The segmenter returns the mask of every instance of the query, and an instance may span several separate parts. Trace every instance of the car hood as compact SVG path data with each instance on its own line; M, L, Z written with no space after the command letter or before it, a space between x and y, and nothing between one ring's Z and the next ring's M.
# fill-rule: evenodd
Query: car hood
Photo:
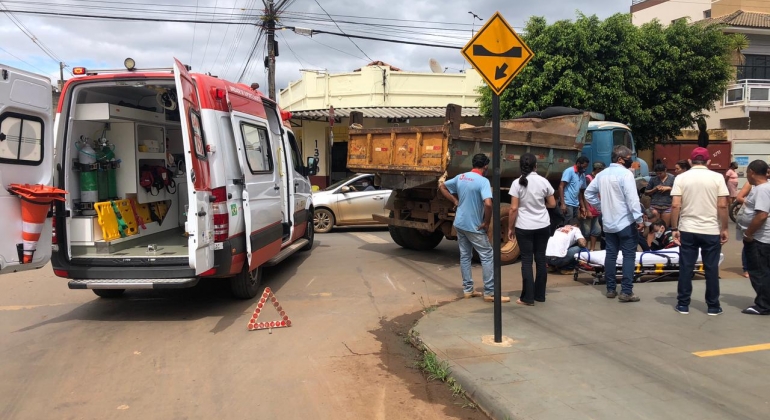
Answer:
M336 195L334 191L316 191L312 193L312 199L315 206L317 206L320 204L330 204L335 196Z

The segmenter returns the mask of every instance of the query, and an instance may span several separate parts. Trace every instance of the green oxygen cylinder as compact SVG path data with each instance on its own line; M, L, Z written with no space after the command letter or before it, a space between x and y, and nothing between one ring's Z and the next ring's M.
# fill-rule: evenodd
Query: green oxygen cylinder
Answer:
M117 198L117 193L116 176L114 168L114 153L112 149L105 139L103 139L103 144L98 154L99 166L97 182L98 180L98 185L99 201L107 201L111 199Z
M79 145L78 161L81 165L80 176L80 197L81 203L94 203L98 201L97 171L92 169L93 164L96 163L96 153L87 142L84 142Z

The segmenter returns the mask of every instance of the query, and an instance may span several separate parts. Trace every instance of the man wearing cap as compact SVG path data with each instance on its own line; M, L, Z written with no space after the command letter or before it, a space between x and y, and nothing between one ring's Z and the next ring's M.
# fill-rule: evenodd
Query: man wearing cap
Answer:
M481 259L484 288L483 294L485 302L494 302L494 279L493 250L487 235L492 215L492 193L489 180L485 176L490 160L485 154L477 154L472 158L473 170L459 175L439 185L439 189L444 197L457 207L454 223L460 249L460 260L464 297L466 298L482 296L481 292L475 291L471 267L472 252L474 248ZM501 296L503 302L509 302L510 298L506 296Z
M708 307L708 315L715 316L720 315L722 311L719 300L719 261L722 245L728 241L728 189L722 175L708 169L710 154L706 148L698 147L693 150L689 160L692 168L676 177L671 191L672 203L671 229L675 241L680 241L680 253L678 291L678 300L675 310L682 314L688 314L691 299L693 271L698 255L701 255L705 273L706 287L705 299Z

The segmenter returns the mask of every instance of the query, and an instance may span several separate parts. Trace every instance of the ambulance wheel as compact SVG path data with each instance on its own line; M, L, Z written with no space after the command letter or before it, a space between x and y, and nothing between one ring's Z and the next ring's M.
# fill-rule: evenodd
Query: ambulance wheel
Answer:
M327 209L321 208L314 211L313 223L314 227L316 233L327 233L332 230L335 220L333 213Z
M93 293L102 298L118 298L122 296L126 289L92 289Z
M306 225L306 233L304 239L308 240L308 243L299 250L304 251L308 251L312 249L314 242L314 238L315 228L313 223L311 223L310 218L313 215L312 212L308 211L309 215Z
M259 267L254 270L248 271L248 263L244 263L244 267L240 273L230 279L231 291L234 297L241 299L250 299L258 295L260 291L262 272L262 267Z

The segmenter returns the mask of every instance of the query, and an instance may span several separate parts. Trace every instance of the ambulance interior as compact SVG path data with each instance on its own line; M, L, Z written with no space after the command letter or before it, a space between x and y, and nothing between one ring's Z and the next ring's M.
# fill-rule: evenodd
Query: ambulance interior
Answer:
M128 82L101 82L77 87L72 96L65 156L65 186L72 211L69 239L72 258L178 258L188 256L188 240L185 228L187 205L187 182L182 135L179 120L179 105L173 80L164 81L138 80Z

